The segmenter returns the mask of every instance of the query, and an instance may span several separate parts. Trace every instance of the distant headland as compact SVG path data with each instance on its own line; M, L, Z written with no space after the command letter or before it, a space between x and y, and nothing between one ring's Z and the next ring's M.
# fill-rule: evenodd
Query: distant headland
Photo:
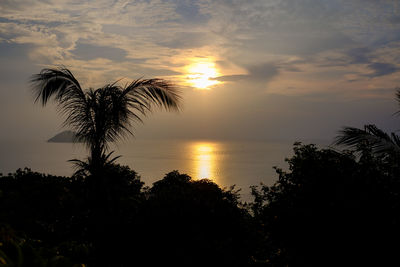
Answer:
M80 142L75 139L76 136L74 131L66 130L56 135L48 140L47 141L47 142L58 143L67 143Z

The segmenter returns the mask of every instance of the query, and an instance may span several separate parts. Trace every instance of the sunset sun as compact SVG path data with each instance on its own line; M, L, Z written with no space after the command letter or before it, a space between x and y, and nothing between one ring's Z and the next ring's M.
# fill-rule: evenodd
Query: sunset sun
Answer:
M214 63L210 62L196 62L188 66L187 71L188 82L193 86L198 89L209 90L211 85L215 85L219 83L219 81L211 79L218 76L218 72L216 68Z

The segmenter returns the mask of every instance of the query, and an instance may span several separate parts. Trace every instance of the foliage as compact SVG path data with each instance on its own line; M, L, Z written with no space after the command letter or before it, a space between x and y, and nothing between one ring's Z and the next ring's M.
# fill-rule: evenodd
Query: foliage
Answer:
M145 189L137 173L124 166L110 165L101 176L74 176L70 178L39 174L26 169L7 176L0 177L0 189L4 192L0 200L2 207L0 221L10 225L34 244L35 251L49 251L38 258L46 261L57 255L70 262L83 263L89 266L130 266L134 263L140 265L167 263L196 265L202 263L228 264L235 266L251 262L250 225L251 218L245 209L240 207L238 191L232 188L225 190L209 180L193 180L188 176L175 171L167 174L165 178L157 182L150 188Z
M360 129L352 127L345 127L341 130L339 135L337 136L335 144L338 145L344 145L357 151L362 153L363 146L369 146L375 154L380 155L385 155L393 157L400 159L400 137L394 133L388 134L383 131L374 125L365 125L364 129Z
M40 174L27 169L22 170L20 169L13 174L1 177L0 182L0 188L3 193L0 201L2 208L0 211L0 221L6 222L18 229L23 228L31 237L39 239L43 238L47 238L51 239L56 238L67 239L74 232L72 228L75 224L76 220L78 220L75 208L77 207L84 206L84 192L85 188L83 180L77 177L71 178Z
M23 170L19 169L15 173L0 177L0 189L3 193L0 197L0 221L13 227L5 232L20 232L23 237L14 242L15 251L19 251L29 245L36 254L40 261L48 262L55 257L61 262L84 263L94 263L96 254L95 238L99 233L99 215L113 209L113 215L117 214L121 217L133 206L137 205L143 184L136 173L125 166L114 165L109 168L105 174L108 178L105 182L106 186L99 184L98 179L91 176L83 178L79 176L65 177L46 175L34 172L27 168ZM104 187L111 193L108 198L104 199ZM35 266L32 260L24 260L29 262L26 266ZM47 265L50 266L72 266L72 264L58 265ZM11 258L15 265L15 260Z
M138 211L129 223L114 229L106 242L113 245L114 249L113 255L117 255L121 265L128 266L134 256L134 262L140 266L153 266L174 264L174 266L198 266L206 264L240 266L245 265L250 259L250 250L247 225L247 211L237 206L238 194L233 190L224 190L210 180L193 180L188 176L175 171L168 174L145 192L145 200Z
M306 145L296 144L294 150L294 156L287 160L289 164L289 173L277 168L279 179L273 186L252 187L255 200L251 206L255 219L259 220L260 230L266 238L260 246L259 259L266 261L273 266L321 266L334 265L339 266L349 264L360 265L365 259L371 263L376 259L378 266L395 259L395 249L390 241L395 241L400 237L398 228L400 220L398 209L400 202L400 191L399 168L390 164L382 157L377 157L372 152L372 148L365 147L359 160L350 152L341 153L328 149L319 150L313 145Z
M30 239L25 236L18 236L16 232L8 225L2 224L4 225L0 225L0 266L11 267L82 267L87 266L81 262L87 257L88 251L87 245L74 242L64 242L59 245L47 247L41 240Z

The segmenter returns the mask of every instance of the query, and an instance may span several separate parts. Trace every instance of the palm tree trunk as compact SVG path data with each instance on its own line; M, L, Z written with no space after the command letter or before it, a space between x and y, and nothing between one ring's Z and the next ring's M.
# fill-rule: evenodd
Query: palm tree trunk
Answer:
M92 145L91 152L91 167L90 165L91 173L94 175L99 174L101 173L102 165L103 165L101 161L102 151L100 144L97 141L96 144Z

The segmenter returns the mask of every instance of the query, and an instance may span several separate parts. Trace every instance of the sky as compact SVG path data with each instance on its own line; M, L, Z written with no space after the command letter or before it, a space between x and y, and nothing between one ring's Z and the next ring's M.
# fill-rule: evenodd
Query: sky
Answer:
M183 110L178 113L155 112L146 118L144 124L135 126L136 138L234 139L243 140L305 140L334 138L342 126L360 127L373 123L387 131L397 131L400 125L400 118L393 115L400 107L395 100L396 87L400 86L400 2L387 0L220 0L216 1L162 0L124 1L96 0L1 0L0 8L0 139L46 140L60 131L63 120L51 104L44 108L35 104L28 82L31 75L40 72L42 68L64 66L71 70L84 88L96 88L119 79L124 83L139 78L163 78L171 81L179 87L183 97Z

